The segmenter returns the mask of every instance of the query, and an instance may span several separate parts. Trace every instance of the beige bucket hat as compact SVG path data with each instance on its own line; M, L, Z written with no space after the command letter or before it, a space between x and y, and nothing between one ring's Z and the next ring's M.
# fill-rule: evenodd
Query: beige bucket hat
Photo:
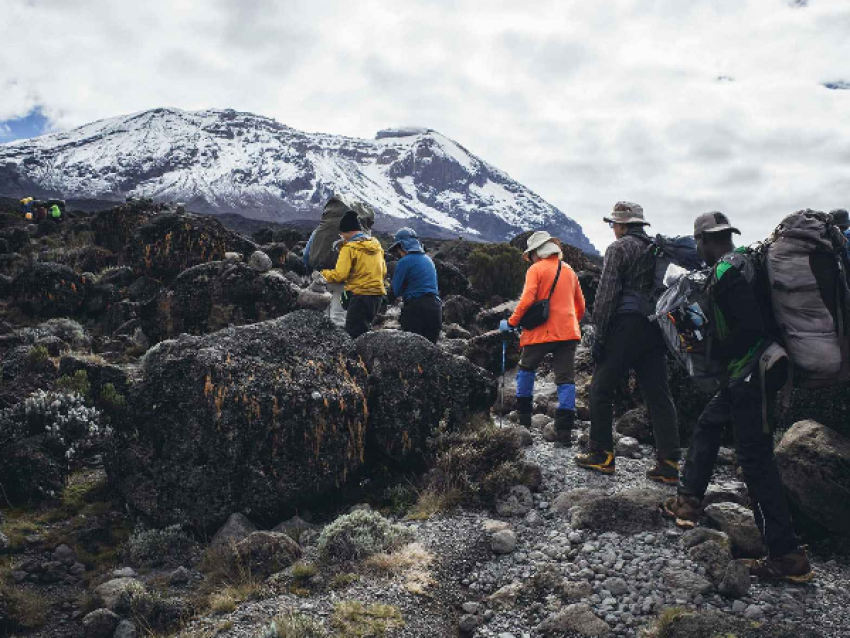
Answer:
M651 225L645 220L643 208L638 204L632 202L620 201L615 204L612 212L609 217L604 217L603 220L609 223L634 224Z

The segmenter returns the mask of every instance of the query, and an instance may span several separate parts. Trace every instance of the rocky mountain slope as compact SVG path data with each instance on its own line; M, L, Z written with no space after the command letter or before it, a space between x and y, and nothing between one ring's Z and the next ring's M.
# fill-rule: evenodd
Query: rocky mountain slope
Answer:
M317 218L325 201L335 191L344 191L372 204L380 213L379 228L391 231L403 225L414 226L431 236L463 236L485 240L504 240L525 229L545 229L583 250L595 252L578 223L503 172L436 131L422 128L386 129L370 140L298 131L269 118L230 110L185 111L161 108L99 121L68 131L0 146L0 193L122 200L129 196L186 202L192 210L211 213L236 213L250 218L277 221Z

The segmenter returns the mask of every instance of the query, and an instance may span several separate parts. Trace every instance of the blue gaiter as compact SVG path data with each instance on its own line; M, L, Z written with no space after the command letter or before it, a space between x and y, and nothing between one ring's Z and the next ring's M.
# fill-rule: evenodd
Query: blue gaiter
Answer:
M574 384L559 384L557 387L559 403L558 405L558 409L566 409L575 411L575 407L576 389Z
M517 386L516 397L532 397L536 373L533 371L525 370L520 368L517 373Z

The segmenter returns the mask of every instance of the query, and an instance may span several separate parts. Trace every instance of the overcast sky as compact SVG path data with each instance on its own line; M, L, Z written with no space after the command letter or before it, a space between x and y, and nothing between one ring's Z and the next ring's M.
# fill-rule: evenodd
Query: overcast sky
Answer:
M579 222L600 250L612 239L601 218L620 198L642 203L655 231L671 234L691 232L693 216L707 210L722 209L741 229L747 242L763 237L785 214L802 207L828 209L850 204L850 0L559 0L551 2L483 0L378 1L324 0L148 0L136 3L107 0L0 0L0 141L33 134L33 121L54 130L155 107L233 108L269 116L297 129L367 137L388 126L415 125L435 128L525 184Z

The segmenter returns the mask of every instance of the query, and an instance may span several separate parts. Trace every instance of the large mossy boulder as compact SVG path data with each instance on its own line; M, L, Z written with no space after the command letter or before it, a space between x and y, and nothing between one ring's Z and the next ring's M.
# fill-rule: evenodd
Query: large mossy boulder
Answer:
M184 270L207 262L224 260L226 252L238 252L246 259L258 249L254 243L227 229L217 220L211 217L185 213L175 214L170 213L154 216L146 223L138 227L126 244L124 253L127 261L139 275L148 276L167 283L171 281Z
M496 382L492 375L462 357L446 353L418 334L387 330L367 333L355 341L356 348L369 370L369 423L368 434L370 449L395 461L408 461L418 464L425 460L428 450L428 441L440 433L455 431L474 414L489 410L496 398Z
M192 267L182 272L172 283L145 306L143 313L145 334L155 342L185 333L198 335L210 333L232 325L240 325L272 319L286 314L295 309L300 289L278 271L260 273L239 261L218 261Z
M86 295L90 282L68 266L49 262L34 262L31 266L19 274L12 283L11 290L12 301L26 314L37 317L61 317L74 316L81 311L86 300Z
M94 215L91 222L91 226L95 236L95 242L117 254L123 251L138 228L150 221L158 214L151 206L147 206L142 202L129 203L108 210L102 211Z
M781 471L783 483L792 502L804 514L803 519L833 533L846 535L850 529L850 439L812 420L797 423L786 432L776 449L776 459Z
M115 425L114 445L106 457L107 472L132 508L159 526L182 523L212 531L238 510L259 520L274 520L279 514L339 487L364 461L366 421L366 368L351 354L351 339L319 312L299 311L271 321L227 329L201 337L185 336L156 345L142 359L139 379L131 391L129 420Z

